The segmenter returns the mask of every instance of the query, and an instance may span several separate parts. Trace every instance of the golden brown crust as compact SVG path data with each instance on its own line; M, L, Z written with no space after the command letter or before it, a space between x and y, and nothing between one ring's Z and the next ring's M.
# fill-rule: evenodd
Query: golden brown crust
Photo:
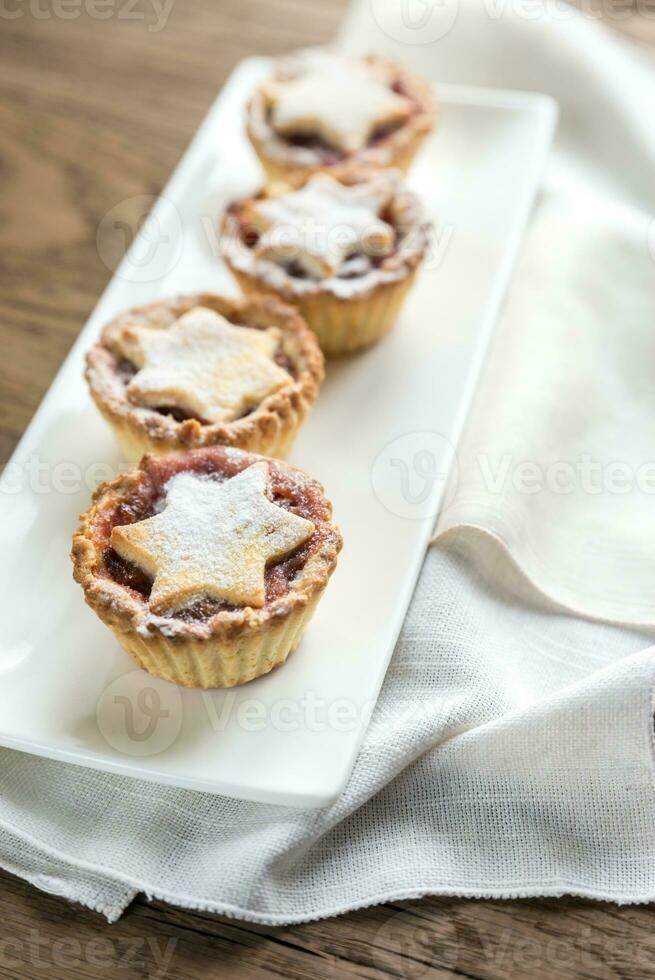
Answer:
M129 461L137 461L146 452L162 453L212 445L224 445L272 456L284 456L288 452L299 429L315 400L324 375L323 358L312 334L296 310L271 297L254 297L244 300L236 300L212 294L202 293L175 297L125 311L105 326L98 341L87 354L85 375L92 396L100 412L113 429ZM296 372L290 383L265 398L255 410L243 418L230 422L206 424L194 419L180 421L149 408L137 406L128 401L124 385L116 371L118 357L113 341L116 334L126 323L136 323L164 329L195 306L202 306L214 310L232 323L257 327L277 326L282 334L281 347Z
M153 456L145 456L139 466L98 487L93 495L91 507L80 516L80 523L72 544L73 577L83 588L86 602L106 625L111 628L125 649L152 674L192 687L222 687L242 683L266 672L285 659L295 646L334 570L342 543L340 531L330 520L331 507L318 483L280 460L266 461L291 478L309 481L319 498L324 519L315 519L317 545L309 551L306 562L290 583L287 594L270 600L261 608L245 607L219 611L206 620L190 622L173 616L151 615L147 601L107 575L103 560L104 547L97 527L117 505L134 500L149 469L156 465ZM262 457L233 450L225 451L240 454L247 465L260 461ZM187 456L224 451L216 448L193 451ZM183 465L182 457L176 454L176 466Z
M425 220L420 200L395 175L389 174L396 181L397 189L393 199L402 213L403 236L396 255L392 256L393 267L385 270L375 270L360 283L356 280L328 280L309 283L304 279L297 279L280 268L275 269L275 277L271 278L269 271L270 263L259 263L241 239L241 212L247 212L253 201L263 197L276 196L289 190L288 185L268 185L256 196L233 202L222 219L219 244L223 257L245 296L268 296L294 305L316 336L323 352L331 357L363 349L377 342L391 329L428 248L429 238L429 225ZM371 178L371 170L352 167L346 173L332 174L345 184L357 184ZM312 175L293 182L293 189L301 188ZM335 293L335 282L344 294Z
M294 297L295 304L314 332L321 347L326 356L333 357L357 352L371 346L381 340L393 327L406 296L414 281L416 269L412 269L402 280L378 284L366 293L346 298L320 293L312 293ZM229 265L244 295L263 294L264 289L260 280ZM277 295L271 289L270 296Z
M285 140L273 131L266 118L266 103L261 87L254 93L247 106L247 134L270 181L295 179L300 176L320 171L338 172L353 165L380 168L393 167L406 172L426 135L435 127L438 113L436 101L428 84L398 63L372 54L363 60L383 71L389 79L389 84L397 86L416 106L416 110L405 122L385 136L354 154L342 155L334 162L322 162L318 153L315 162L308 162L308 153Z

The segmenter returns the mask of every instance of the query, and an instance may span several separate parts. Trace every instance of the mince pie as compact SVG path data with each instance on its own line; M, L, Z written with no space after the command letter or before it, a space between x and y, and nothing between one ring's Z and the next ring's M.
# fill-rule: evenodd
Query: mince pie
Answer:
M393 167L406 171L425 136L435 124L436 108L428 86L400 65L376 56L360 59L351 59L323 50L310 49L279 59L271 78L257 88L248 106L247 128L249 137L270 180L287 179L314 171L338 168L351 164L382 168Z
M366 347L385 335L393 324L428 246L428 228L418 199L404 185L397 171L349 171L340 174L312 173L300 187L272 184L255 196L234 202L225 213L220 240L220 251L245 294L266 294L294 304L315 333L325 354L339 354Z
M314 338L296 311L272 299L232 300L209 294L199 294L164 300L123 312L107 325L87 357L86 379L98 408L113 429L128 460L137 462L144 452L161 452L220 444L275 456L285 456L315 399L323 376L323 358Z
M320 484L289 464L226 447L215 446L166 455L146 455L139 466L98 488L73 540L74 577L84 589L86 601L139 664L152 674L188 687L229 687L252 680L284 662L295 649L335 567L343 539L331 520L331 507Z

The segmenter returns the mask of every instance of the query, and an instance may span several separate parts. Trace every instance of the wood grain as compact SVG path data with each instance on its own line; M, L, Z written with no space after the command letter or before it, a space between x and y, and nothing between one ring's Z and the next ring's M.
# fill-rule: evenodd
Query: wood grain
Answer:
M655 975L655 940L652 908L625 908L566 899L556 901L488 902L432 898L377 907L327 921L286 928L259 927L202 913L191 913L138 899L121 921L109 927L93 913L35 891L25 883L0 874L0 976L5 980L85 980L92 978L191 980L220 977L232 980L267 980L276 976L292 980L332 980L393 977L415 980L461 977L507 980L536 976L545 980L638 980Z
M158 194L222 82L241 58L254 53L272 54L330 38L346 5L343 0L174 0L166 25L159 27L152 0L115 0L108 20L97 19L92 0L61 4L61 0L7 0L0 14L0 166L0 346L0 460L6 460L111 274L95 247L99 223L108 210L138 194ZM265 928L137 900L123 919L109 928L100 916L40 892L15 877L0 872L0 977L4 980L99 978L193 980L197 978L407 978L413 980L461 976L475 978L637 978L655 975L655 914L651 908L625 908L580 901L485 902L432 899L386 905L324 922L286 928ZM655 10L635 7L619 20L605 4L610 25L645 43L655 43Z

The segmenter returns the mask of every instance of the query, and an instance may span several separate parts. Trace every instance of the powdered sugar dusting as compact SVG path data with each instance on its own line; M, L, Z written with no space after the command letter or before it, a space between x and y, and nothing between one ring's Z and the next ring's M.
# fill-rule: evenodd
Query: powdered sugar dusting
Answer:
M263 606L265 601L265 569L268 562L283 557L308 540L314 532L314 524L274 504L266 495L268 480L268 462L258 462L222 483L188 472L177 473L168 483L164 510L136 524L115 527L112 533L112 546L123 558L136 564L154 578L149 606L156 615L177 609L200 597L222 600L238 605Z
M345 152L356 152L365 145L374 131L380 128L404 121L412 114L412 104L405 97L395 93L373 67L365 62L354 61L326 52L313 51L305 53L301 71L294 77L272 81L265 88L265 96L271 108L271 125L280 136L298 133L318 135L328 144Z
M401 280L419 262L427 245L427 227L420 202L403 184L396 171L383 171L354 184L344 184L329 175L319 174L310 178L301 190L261 199L253 198L236 204L234 218L228 213L220 247L222 252L235 269L256 277L277 292L303 295L325 291L344 299L365 294L379 284ZM260 240L251 248L243 239L244 226L259 232ZM393 225L379 217L382 211L392 216Z
M233 325L215 311L197 306L185 314L167 330L127 324L117 337L117 345L122 355L140 368L127 385L127 397L137 405L151 407L176 406L207 422L231 421L260 404L264 398L291 381L290 375L273 360L280 340L280 331L274 327L263 330Z
M252 203L249 217L261 234L253 253L260 258L283 264L294 261L311 277L319 280L332 277L341 270L348 257L354 253L364 262L368 256L387 255L395 243L394 229L378 215L392 197L394 186L385 176L375 176L371 180L350 186L343 184L329 175L317 173L302 189Z

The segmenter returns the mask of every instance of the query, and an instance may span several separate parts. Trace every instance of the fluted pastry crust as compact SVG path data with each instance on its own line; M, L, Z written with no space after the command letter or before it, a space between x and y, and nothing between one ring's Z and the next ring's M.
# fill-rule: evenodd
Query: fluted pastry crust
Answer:
M341 170L352 165L379 168L394 167L406 173L425 137L435 126L438 113L436 102L429 86L399 63L372 54L361 61L370 65L388 79L390 89L402 92L414 103L415 109L405 121L385 135L372 141L355 153L337 153L336 158L326 162L323 152L294 144L277 133L270 124L264 84L258 88L248 103L247 112L247 134L269 181L297 179L312 172ZM278 60L272 76L274 80L293 70L294 63L300 63L305 51Z
M223 464L245 468L263 460L261 456L218 447L190 451L173 457L145 456L140 465L97 488L90 508L80 516L80 524L72 543L73 576L83 589L86 602L116 636L124 648L146 671L186 687L229 687L249 681L283 662L297 645L334 569L342 543L341 533L331 520L332 509L320 485L301 471L280 460L265 460L282 480L295 481L302 492L310 493L315 504L309 512L316 527L303 564L288 583L287 593L268 599L260 609L249 606L223 609L204 619L190 621L173 615L153 615L148 600L107 573L105 555L108 539L105 524L108 516L122 506L127 514L131 505L170 464L177 472L210 462L219 474Z
M349 353L368 347L382 338L392 327L428 248L430 224L426 221L420 201L405 185L396 171L382 172L353 168L346 172L330 175L343 184L355 185L370 181L387 181L392 189L390 198L398 228L398 239L394 252L384 259L383 267L373 268L366 275L352 279L330 278L314 280L296 277L281 266L259 259L243 238L244 217L258 201L277 197L304 187L315 178L311 174L292 186L284 184L267 185L258 195L233 202L223 217L219 245L222 255L245 296L266 295L294 305L315 334L324 353L331 356Z
M214 445L232 446L266 455L283 457L287 455L298 431L314 402L324 375L323 357L311 332L296 310L271 297L256 297L241 300L203 293L179 296L124 311L105 326L98 341L87 354L85 375L92 396L100 412L112 428L128 461L137 462L145 452L161 453ZM127 323L165 329L194 307L205 307L220 314L233 324L262 328L274 326L281 331L281 349L293 370L289 383L268 396L249 414L233 421L208 423L191 418L181 421L151 408L138 406L128 400L125 384L118 371L120 359L115 340L117 334Z

